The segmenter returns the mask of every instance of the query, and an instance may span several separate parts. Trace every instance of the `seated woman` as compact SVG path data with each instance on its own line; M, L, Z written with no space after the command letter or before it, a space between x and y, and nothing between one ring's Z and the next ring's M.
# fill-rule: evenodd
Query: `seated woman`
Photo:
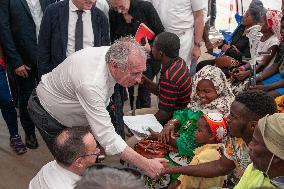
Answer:
M195 142L194 134L196 129L195 124L202 114L211 112L220 113L224 115L228 115L231 104L234 100L234 96L229 86L226 78L223 72L218 68L214 66L206 66L196 74L193 80L193 88L191 97L192 101L185 110L179 110L174 112L173 119L168 122L158 137L162 142L177 146L179 155L182 156L187 156L190 160L193 156L193 150L198 146ZM179 135L178 137L174 136L176 131Z
M259 0L253 0L250 5L243 18L242 23L235 31L232 38L232 42L229 44L224 44L218 47L225 53L224 55L213 60L206 60L198 63L197 66L196 71L198 71L203 67L206 65L215 65L215 64L219 67L224 68L228 68L238 66L242 64L242 58L244 57L249 58L251 57L250 53L250 49L249 40L245 34L246 34L245 30L256 24L260 22L261 18L265 15L265 9L263 6L262 2ZM223 69L226 70L227 73L227 69Z
M281 32L282 40L279 46L279 50L277 52L276 57L273 64L266 69L256 77L257 85L255 86L251 86L248 88L253 89L257 89L266 91L271 95L275 97L277 97L284 94L284 43L283 39L284 35L284 17L282 17L281 24Z
M208 113L199 118L196 124L197 130L195 134L195 141L202 146L194 150L194 156L189 165L195 165L204 163L216 160L220 158L219 148L218 143L225 137L227 133L227 129L226 122L222 114L216 113ZM170 185L168 189L173 189L177 188L179 189L198 188L203 189L213 187L222 187L225 177L221 176L212 178L192 177L193 176L180 175L177 180Z
M256 69L258 73L261 72L274 62L276 53L278 49L278 46L280 42L279 40L281 37L280 30L282 13L280 11L272 10L268 10L266 13L265 19L263 19L261 31L263 35L261 39L260 40L258 47L257 52L270 52L270 55L268 55L257 57L256 62L257 60L257 65ZM251 76L251 66L248 62L247 64L234 69L234 70L231 75L231 79L230 81L232 90L235 95L239 93L240 92L244 91L245 87L245 86L249 81L248 77Z

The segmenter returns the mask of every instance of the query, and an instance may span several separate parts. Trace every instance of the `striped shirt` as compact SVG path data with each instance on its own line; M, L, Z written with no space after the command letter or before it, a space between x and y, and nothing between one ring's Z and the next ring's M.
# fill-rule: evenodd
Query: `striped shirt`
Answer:
M192 84L192 80L187 66L185 62L185 61L180 58L170 60L167 64L162 64L161 75L159 82L159 109L169 112L176 110L185 108L190 101L191 90Z

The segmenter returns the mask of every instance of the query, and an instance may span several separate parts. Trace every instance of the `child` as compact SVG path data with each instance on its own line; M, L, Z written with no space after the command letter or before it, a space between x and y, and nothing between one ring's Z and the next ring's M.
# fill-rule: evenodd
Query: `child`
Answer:
M195 155L190 163L192 165L200 164L216 160L220 158L220 155L218 151L219 148L217 143L221 141L227 132L226 127L226 122L222 114L216 113L210 113L202 115L198 120L196 124L197 129L195 136L195 142L203 146L194 149ZM192 176L181 175L176 182L172 183L169 187L169 189L174 189L176 188L181 189L196 188L200 189L214 187L222 187L224 180L223 176L211 178L192 177ZM167 168L164 172L167 173Z

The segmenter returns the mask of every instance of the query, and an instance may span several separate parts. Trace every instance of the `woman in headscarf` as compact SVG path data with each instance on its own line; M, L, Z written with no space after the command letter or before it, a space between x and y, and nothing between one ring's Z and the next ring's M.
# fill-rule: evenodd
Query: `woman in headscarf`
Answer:
M268 55L257 57L256 62L257 60L257 65L256 69L258 73L264 70L265 69L274 62L276 53L277 52L281 37L280 31L281 27L281 20L282 14L280 11L274 10L267 10L265 18L262 22L262 26L261 31L263 35L260 40L258 47L257 52L270 52L270 54ZM234 69L230 83L231 83L231 87L235 95L244 90L246 85L249 81L247 78L251 75L251 66L249 63L247 64Z

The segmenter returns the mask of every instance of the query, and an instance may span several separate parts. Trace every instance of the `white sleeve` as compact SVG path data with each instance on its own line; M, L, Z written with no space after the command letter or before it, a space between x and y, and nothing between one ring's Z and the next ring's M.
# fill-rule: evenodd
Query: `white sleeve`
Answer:
M78 99L84 110L85 110L86 116L92 131L97 141L103 146L105 150L108 155L114 155L120 153L125 149L127 145L123 139L115 132L115 128L111 122L111 119L107 110L106 109L105 99L106 94L103 94L101 89L97 87L92 86L85 84L83 84L77 88L76 93Z
M204 3L206 2L203 0L191 0L192 8L193 11L196 11L201 10L206 8L207 5L208 7L208 3Z

